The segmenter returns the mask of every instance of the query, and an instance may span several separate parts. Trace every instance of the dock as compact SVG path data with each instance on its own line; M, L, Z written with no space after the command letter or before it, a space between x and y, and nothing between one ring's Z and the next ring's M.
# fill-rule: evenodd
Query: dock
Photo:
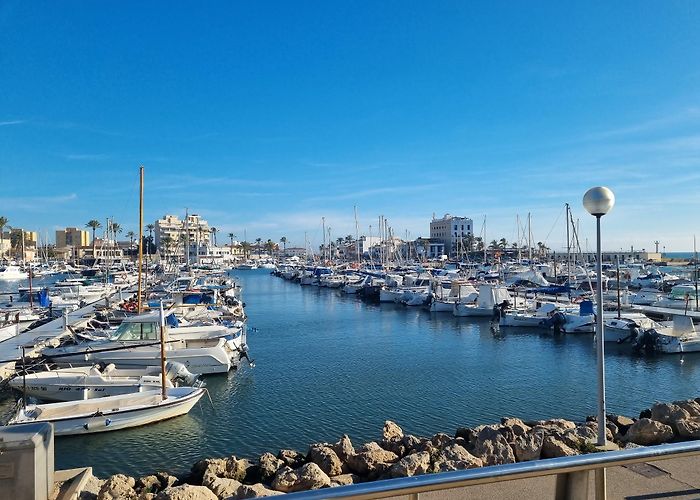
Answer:
M667 319L671 319L675 316L687 316L692 318L694 322L700 322L700 312L689 309L688 310L675 308L667 308L643 305L635 305L631 307L632 310L659 317L662 317Z
M118 297L122 294L126 295L133 292L131 284L104 298L98 300L58 318L44 324L36 328L19 334L0 343L0 383L4 382L14 374L15 368L15 361L22 357L22 350L24 346L26 355L34 354L39 348L59 339L63 336L70 334L69 327L79 325L93 317L97 307L103 304L113 302L113 298Z

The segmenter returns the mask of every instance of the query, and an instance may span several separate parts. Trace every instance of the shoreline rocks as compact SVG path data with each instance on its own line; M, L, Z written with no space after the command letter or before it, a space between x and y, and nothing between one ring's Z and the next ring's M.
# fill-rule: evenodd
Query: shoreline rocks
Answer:
M379 442L370 441L356 448L347 434L334 443L312 443L305 455L297 450L282 449L277 454L266 452L253 461L235 456L203 459L194 464L189 475L182 480L161 471L138 479L118 474L99 482L99 493L85 493L81 498L103 500L122 498L142 500L212 499L231 500L279 495L284 493L349 485L369 481L404 477L596 452L598 425L595 417L589 417L583 422L555 419L528 421L508 417L496 424L457 428L454 435L439 433L427 438L408 434L394 421L385 421ZM654 445L670 442L700 439L700 398L669 403L657 403L634 418L618 415L606 415L606 435L609 442L622 448Z

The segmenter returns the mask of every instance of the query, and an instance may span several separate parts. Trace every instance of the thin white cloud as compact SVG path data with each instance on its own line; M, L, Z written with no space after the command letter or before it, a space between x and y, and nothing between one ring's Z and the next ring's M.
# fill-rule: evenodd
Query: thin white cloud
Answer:
M5 121L0 121L0 126L7 126L18 125L22 124L27 123L27 120L9 120Z

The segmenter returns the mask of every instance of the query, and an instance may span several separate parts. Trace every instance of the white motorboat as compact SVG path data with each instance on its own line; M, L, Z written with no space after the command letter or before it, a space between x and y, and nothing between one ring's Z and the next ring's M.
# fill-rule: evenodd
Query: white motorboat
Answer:
M492 317L494 306L507 302L513 304L514 300L506 288L502 286L490 285L479 285L479 295L475 303L455 303L453 313L457 317L468 317L472 316L481 317Z
M655 336L655 349L664 353L677 353L696 352L700 351L700 336L695 330L691 317L678 315L673 317L673 325L669 327L660 327L644 332L645 336L649 334Z
M534 328L538 327L545 328L549 328L551 319L559 310L556 304L547 302L541 304L535 309L518 309L506 310L500 315L499 326L512 327L529 327Z
M45 357L60 363L81 364L112 363L120 367L135 367L151 366L160 356L160 328L157 313L137 316L124 321L110 338L80 342L76 344L44 349L42 353ZM245 355L245 336L241 331L236 338L216 335L223 332L218 326L198 327L189 333L186 328L177 328L169 329L166 351L168 359L181 363L194 373L205 374L227 372L239 362L241 356ZM184 330L184 332L170 333L170 331Z
M14 281L19 280L28 279L28 273L22 270L19 266L15 265L0 266L0 281Z
M86 434L111 431L140 426L187 414L203 395L206 389L191 387L166 388L166 398L162 399L161 390L155 390L138 393L67 402L28 405L24 408L20 408L15 416L9 421L8 425L42 422L52 423L55 436Z
M441 296L436 290L433 295L433 299L430 306L430 312L453 312L456 303L475 303L478 297L478 291L472 285L457 281L452 281L449 294L445 295L444 292ZM444 291L444 288L439 288L438 291Z
M111 364L101 369L100 365L54 369L19 375L10 380L8 384L14 389L44 401L68 401L89 399L155 390L161 388L162 383L160 366L131 369L120 369ZM168 361L166 365L166 387L174 387L173 383L180 385L194 386L197 381L197 376L191 373L181 364Z
M627 340L635 340L640 332L651 329L656 329L663 326L641 313L628 313L622 313L618 319L617 315L613 318L604 318L604 342L612 342L621 343Z

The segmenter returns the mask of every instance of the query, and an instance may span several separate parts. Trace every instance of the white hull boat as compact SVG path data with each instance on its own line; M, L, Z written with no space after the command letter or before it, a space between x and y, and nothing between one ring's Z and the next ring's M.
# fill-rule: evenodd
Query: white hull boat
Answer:
M14 281L28 279L28 273L22 270L19 266L11 265L0 267L0 281Z
M145 425L187 414L203 395L206 389L190 387L167 388L167 397L162 399L160 390L149 391L136 394L121 395L87 400L31 405L20 409L15 417L10 420L8 425L42 422L52 423L55 436L86 434L118 430Z
M137 369L117 369L113 363L100 370L99 365L48 370L18 376L8 381L11 388L44 401L72 401L142 392L160 389L162 381L160 367L149 367ZM184 385L192 385L196 383L197 376L189 372L184 366L168 361L166 365L166 387L174 387L173 381L180 382Z
M454 315L460 317L492 317L494 306L499 305L506 301L511 304L515 302L505 287L486 285L479 285L479 295L475 303L456 303L453 312Z

